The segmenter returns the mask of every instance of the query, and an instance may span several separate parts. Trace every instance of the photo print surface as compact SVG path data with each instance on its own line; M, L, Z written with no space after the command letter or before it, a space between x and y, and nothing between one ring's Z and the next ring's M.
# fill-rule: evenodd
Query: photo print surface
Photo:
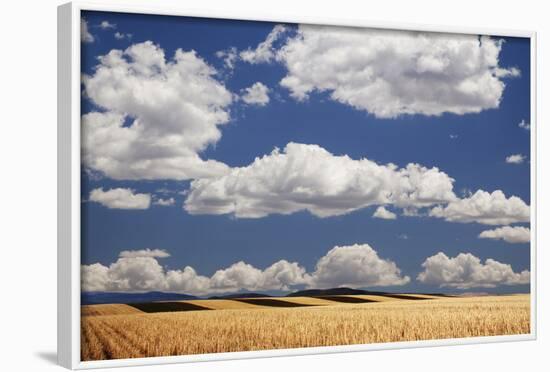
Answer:
M81 21L81 154L81 357L82 361L462 338L530 334L530 39L518 38L152 15L83 11Z

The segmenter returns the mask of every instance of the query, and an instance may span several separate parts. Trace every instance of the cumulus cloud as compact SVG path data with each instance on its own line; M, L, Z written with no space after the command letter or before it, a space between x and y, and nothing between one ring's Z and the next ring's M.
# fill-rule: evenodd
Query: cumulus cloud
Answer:
M120 40L127 39L131 39L133 35L131 33L127 33L115 32L114 35L115 39Z
M105 20L99 24L99 27L104 30L110 29L114 29L116 28L116 24L110 23L109 21Z
M93 35L89 32L88 27L87 21L85 19L81 19L81 29L80 31L81 41L85 43L93 43L95 39Z
M352 287L387 286L407 284L411 279L407 276L401 276L400 270L394 262L379 257L376 251L367 244L357 244L350 246L337 246L332 249L318 261L315 270L308 279L308 288Z
M155 257L148 257L139 256L135 257L121 257L114 263L109 266L108 273L113 290L122 290L127 291L132 290L139 291L143 291L157 288L161 290L166 289L166 283L164 279L164 269L158 262Z
M215 53L216 57L221 58L224 62L225 67L231 70L234 69L236 63L239 57L237 50L237 48L233 47L230 48L225 50L220 50Z
M121 257L115 262L108 266L97 263L90 265L81 265L81 291L124 291L131 292L133 291L164 290L168 289L165 278L165 274L164 270L155 257L141 256Z
M373 217L383 219L388 219L393 220L397 218L397 215L394 213L388 210L383 206L379 206L375 211L373 215Z
M520 154L513 154L511 155L506 157L505 162L511 164L520 164L524 162L526 158L524 155Z
M82 121L83 141L82 145L84 166L114 179L172 179L181 180L214 176L226 173L229 169L225 164L212 160L201 160L199 153L220 140L221 134L219 127L230 120L228 106L232 101L232 95L223 84L215 79L216 71L193 51L177 50L172 58L166 59L163 49L149 41L133 45L125 50L112 50L101 58L92 75L84 75L83 80L86 96L105 111L83 114Z
M308 274L304 268L295 262L280 260L262 270L242 261L233 264L226 268L218 270L210 277L199 275L194 268L187 266L180 270L165 270L156 259L170 256L167 251L155 249L149 249L134 251L122 251L117 261L107 266L98 263L90 265L82 265L82 278L81 283L83 291L130 291L165 290L198 295L232 292L243 290L257 291L280 290L287 291L296 286L307 286L307 288L349 286L355 287L401 285L409 282L409 277L401 276L399 268L392 261L383 259L367 244L335 247L318 261L314 272Z
M419 208L411 207L405 207L407 208L403 208L402 213L403 216L408 217L419 217L424 215L423 212L420 211Z
M91 191L89 199L90 201L99 203L104 206L111 209L148 209L151 202L151 195L143 193L134 193L133 189L123 188L117 188L104 191L102 188L98 188Z
M530 123L527 123L523 118L520 123L519 122L518 127L526 130L530 130Z
M164 277L165 281L165 286L171 291L195 295L204 295L217 293L215 290L211 289L210 282L210 278L205 276L199 275L191 266L187 266L180 270L173 270L167 271Z
M439 115L446 113L461 114L474 113L498 107L505 87L502 78L519 76L519 69L499 67L499 57L503 41L484 36L431 33L308 25L300 25L298 30L275 55L286 67L288 72L280 84L289 89L292 96L299 101L306 100L312 92L329 92L332 99L360 110L364 110L380 118L391 118L406 114Z
M491 230L487 230L483 231L479 234L479 238L492 239L498 240L500 239L505 241L509 243L525 243L530 242L530 229L525 227L518 226L512 227L508 226L504 226Z
M505 225L522 222L530 222L530 207L518 197L514 196L507 198L501 190L497 190L491 193L479 189L477 192L466 198L454 200L445 206L435 206L429 213L430 216L443 218L447 221L465 223L475 222L488 225Z
M295 286L305 283L304 279L305 269L296 263L291 263L285 260L280 260L264 270L263 271L241 261L232 265L228 268L216 271L210 279L211 288L218 292L230 292L242 289L253 290L288 290L290 286Z
M270 101L269 94L269 88L260 82L256 82L251 86L244 89L243 90L242 100L246 103L250 105L254 105L265 106Z
M276 25L268 35L265 41L261 42L255 49L248 48L248 49L240 52L239 55L242 60L248 63L254 64L261 63L266 63L270 62L275 58L276 50L274 47L274 43L279 39L286 30L286 27L282 25Z
M173 291L197 295L201 295L230 292L242 290L289 290L291 286L304 285L307 276L304 268L295 263L291 263L285 260L281 260L262 270L240 261L224 269L217 270L211 277L199 275L194 268L187 266L180 270L165 270L156 259L170 256L167 252L162 250L140 250L138 251L122 251L117 261L108 266L97 263L90 265L82 265L82 278L81 283L83 291L126 291L124 292L159 290Z
M170 255L167 251L160 249L153 249L145 248L147 249L137 250L125 250L120 252L119 257L123 258L144 257L152 257L163 258L170 257Z
M154 200L153 204L161 206L171 206L175 204L175 200L173 197L165 199L161 198L159 198Z
M530 272L527 270L517 273L513 271L511 265L502 263L490 258L483 263L479 258L469 253L461 253L452 259L440 251L435 255L427 258L422 265L424 271L419 274L417 278L421 283L437 285L441 287L450 287L459 289L480 288L491 288L501 285L509 285L528 284L530 280Z
M437 168L427 168L417 164L408 164L404 169L392 164L380 165L366 158L355 160L345 155L337 156L316 145L288 143L282 152L277 148L271 153L260 158L256 158L253 163L245 167L233 168L225 175L216 178L193 180L184 205L185 210L192 214L232 214L241 218L258 218L273 214L289 214L300 211L306 210L319 217L342 215L372 205L392 205L403 208L410 207L423 207L455 200L456 197L452 190L453 179Z
M107 291L112 288L112 284L111 280L109 276L109 268L99 263L88 265L81 265L81 291Z

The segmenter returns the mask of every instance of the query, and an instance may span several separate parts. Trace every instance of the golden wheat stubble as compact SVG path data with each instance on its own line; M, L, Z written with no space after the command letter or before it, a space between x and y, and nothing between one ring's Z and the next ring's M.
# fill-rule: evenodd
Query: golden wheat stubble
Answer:
M82 318L82 360L91 360L163 356L274 349L439 339L518 334L530 333L530 318L529 295L511 296L502 296L434 299L419 301L408 300L358 304L342 304L288 308L253 308L178 312L166 313L86 316Z

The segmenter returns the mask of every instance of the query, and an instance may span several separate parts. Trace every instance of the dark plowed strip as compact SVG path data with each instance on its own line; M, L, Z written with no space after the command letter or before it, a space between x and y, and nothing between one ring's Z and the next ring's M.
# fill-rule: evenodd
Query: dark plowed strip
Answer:
M378 302L374 300L355 297L339 296L313 296L316 298L333 301L347 303L365 303Z
M425 298L407 295L397 294L383 294L381 296L399 299L408 300L429 300L432 298Z
M243 302L245 303L263 306L280 307L296 307L313 306L311 305L295 303L281 300L272 299L256 298L246 298L244 299L235 299L233 300Z
M147 313L168 312L193 311L200 310L210 310L209 308L201 306L194 304L182 302L152 302L150 303L138 303L128 304L128 305Z

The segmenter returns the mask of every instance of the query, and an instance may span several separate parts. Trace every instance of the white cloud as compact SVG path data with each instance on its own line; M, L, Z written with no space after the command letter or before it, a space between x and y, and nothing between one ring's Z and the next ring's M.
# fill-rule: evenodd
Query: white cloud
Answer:
M171 206L175 204L175 200L173 197L165 199L161 198L159 198L154 200L153 204L161 206Z
M424 271L419 274L417 278L422 283L462 289L477 288L492 288L498 285L509 285L528 284L530 279L530 273L527 269L519 273L514 272L511 266L489 258L483 264L479 258L469 253L460 253L455 258L450 258L441 251L435 255L427 258L422 265Z
M394 213L388 210L383 206L379 206L375 211L373 215L373 217L383 219L388 219L393 220L397 218L397 215Z
M430 216L443 218L447 221L465 223L475 222L488 225L505 225L522 222L529 222L530 218L530 207L524 203L521 199L515 196L507 198L501 190L497 190L491 193L479 189L477 192L468 197L450 202L447 206L438 206L433 208L429 213Z
M247 50L241 51L239 55L243 61L253 64L262 63L267 63L272 61L275 57L276 50L273 45L282 35L286 30L285 26L281 25L276 25L266 38L266 40L261 43L253 50L249 47Z
M286 66L288 73L280 84L289 89L292 96L298 100L306 100L311 92L329 92L332 99L360 110L364 110L380 118L391 118L405 114L440 115L444 113L467 114L498 107L505 87L501 78L520 75L516 68L506 69L499 66L499 55L503 42L486 36L430 33L307 25L300 25L296 35L288 40L275 57Z
M350 246L337 246L332 249L317 262L316 269L308 278L308 288L352 287L387 286L407 284L411 279L407 276L401 276L400 270L394 262L379 257L376 251L367 244L357 244Z
M269 94L269 88L260 82L255 82L252 86L245 88L242 97L243 101L248 104L253 105L265 106L270 101Z
M513 77L517 77L521 76L521 72L518 68L512 67L510 68L495 68L493 72L496 77L500 78Z
M128 33L115 32L114 35L115 39L120 40L126 39L130 39L132 38L132 34Z
M530 242L530 229L525 227L518 226L512 227L508 226L504 226L491 230L487 230L483 231L479 234L479 238L492 239L496 240L501 239L509 243L525 243Z
M455 200L452 184L454 180L437 168L427 168L417 164L409 164L402 169L392 164L380 165L368 159L354 160L345 155L337 156L316 145L288 143L282 152L276 149L270 154L255 159L253 163L245 167L231 169L227 174L217 178L193 180L184 205L185 210L192 214L232 214L241 218L258 218L273 214L288 214L306 210L319 217L341 215L373 205L391 204L398 207L422 207Z
M520 123L519 122L518 127L526 130L530 130L530 123L527 123L523 118Z
M140 256L136 257L121 257L114 263L109 266L108 274L112 290L129 291L144 291L156 289L161 290L167 289L166 282L164 276L164 270L155 257L145 257Z
M140 193L136 193L132 190L127 188L116 188L105 191L101 188L98 188L91 191L89 199L90 201L99 203L108 208L113 209L148 209L151 202L151 198L150 194Z
M210 285L213 290L217 292L230 292L237 291L241 289L254 290L289 290L290 286L300 285L305 283L304 275L306 270L295 262L291 263L285 260L280 260L264 270L263 271L241 261L232 265L228 268L216 271L210 279Z
M109 268L99 263L88 265L81 265L81 291L107 291L111 289L111 281L109 277Z
M129 33L114 32L116 33L113 34L115 39L120 40L128 39L128 40L132 38L133 34Z
M135 291L164 290L169 289L166 282L164 270L155 257L148 257L138 256L136 257L121 257L114 263L108 266L108 267L98 263L90 265L81 265L81 291L125 291L130 292Z
M408 217L419 217L425 215L423 212L419 211L419 208L411 207L406 207L408 208L403 208L402 213L403 216Z
M138 291L155 290L180 292L197 295L202 295L237 291L242 290L288 290L293 286L305 284L306 276L304 268L295 263L291 263L285 260L281 260L262 270L240 261L226 268L217 271L210 277L199 275L192 267L187 266L180 270L166 270L158 263L157 258L169 257L168 251L160 250L140 250L138 251L122 251L117 261L108 266L97 263L90 265L82 265L82 291Z
M129 291L162 290L201 295L238 291L242 290L257 291L282 290L287 291L296 286L319 287L331 287L350 286L354 287L403 285L409 282L409 277L401 276L399 268L391 261L380 258L374 249L366 244L351 246L335 247L318 261L314 272L308 274L305 269L297 263L284 260L279 260L263 270L241 261L216 271L211 277L199 275L194 268L187 266L180 270L166 270L158 263L157 258L169 257L168 252L157 249L153 250L123 251L117 261L108 266L100 264L82 265L82 291Z
M174 189L166 187L161 187L157 189L156 188L155 192L161 194L167 195L168 194L177 194L182 192L182 191L178 189Z
M457 139L458 137L458 135L456 134L450 134L449 137L451 139Z
M170 257L170 255L166 250L158 249L153 249L145 248L147 249L137 250L125 250L120 252L119 257L123 258L144 257L154 257L163 258Z
M520 154L513 154L511 155L506 157L505 162L511 164L520 164L524 162L526 158L524 155Z
M267 268L263 272L259 287L258 289L267 288L274 288L282 290L288 290L294 286L305 284L307 280L307 276L305 268L301 267L297 262L289 262L285 260L280 260Z
M211 290L210 283L210 278L200 275L190 266L186 266L181 270L171 270L165 273L166 287L171 291L195 295L203 295L217 293Z
M105 20L100 23L99 27L104 30L110 29L114 29L116 28L116 24L110 23L109 21Z
M222 50L218 51L215 53L216 57L223 59L225 67L231 70L234 69L234 68L239 56L236 47L232 47L226 50Z
M80 31L81 41L85 43L91 43L95 41L94 37L88 30L88 25L86 20L85 19L81 19L81 29Z
M172 59L166 60L163 49L149 41L131 46L125 50L112 50L100 58L92 76L83 77L86 96L107 112L92 112L82 116L83 145L83 161L85 166L115 179L173 179L182 180L224 174L229 169L225 164L212 160L203 161L198 154L220 140L221 134L219 127L230 120L228 108L232 101L232 95L225 86L214 78L217 72L193 51L186 52L178 48Z

